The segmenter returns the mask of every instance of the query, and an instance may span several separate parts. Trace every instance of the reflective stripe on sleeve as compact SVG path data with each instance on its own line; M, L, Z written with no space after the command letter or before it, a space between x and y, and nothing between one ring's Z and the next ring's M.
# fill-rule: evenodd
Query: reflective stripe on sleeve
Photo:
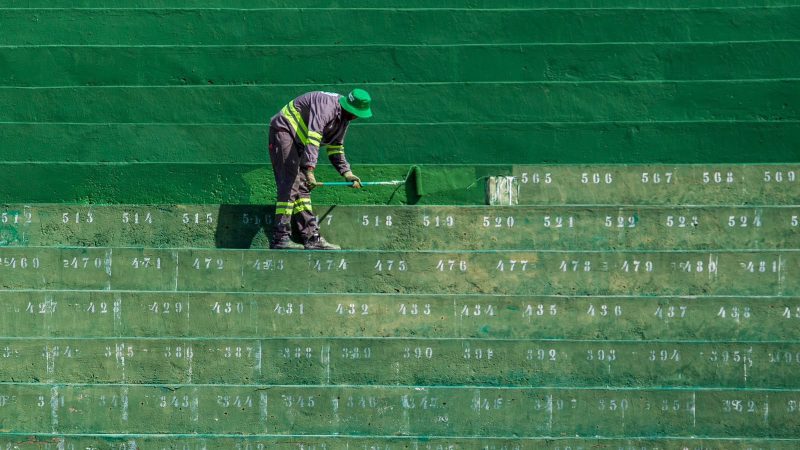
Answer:
M340 154L344 154L344 146L342 145L328 145L326 148L327 154L329 157L335 155Z
M316 132L312 130L308 131L308 138L309 144L314 145L318 147L320 146L322 140L322 136L321 133Z

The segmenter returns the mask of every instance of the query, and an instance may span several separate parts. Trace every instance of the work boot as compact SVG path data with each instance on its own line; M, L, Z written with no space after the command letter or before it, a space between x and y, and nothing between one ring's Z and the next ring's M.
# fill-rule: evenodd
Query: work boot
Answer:
M327 242L324 238L317 234L310 237L305 243L304 248L310 250L339 250L342 248L340 246Z
M291 240L289 236L285 236L278 239L274 240L270 243L270 249L279 249L298 250L306 248L301 244L297 243Z

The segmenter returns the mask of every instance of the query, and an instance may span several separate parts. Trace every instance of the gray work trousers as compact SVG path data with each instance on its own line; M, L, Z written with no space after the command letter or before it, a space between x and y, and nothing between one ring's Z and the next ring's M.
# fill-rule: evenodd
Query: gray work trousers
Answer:
M277 190L276 210L273 240L277 241L291 235L293 225L305 243L311 237L319 234L317 219L312 210L310 195L305 174L300 168L300 155L303 150L303 146L295 140L289 132L269 126L269 153L275 178Z

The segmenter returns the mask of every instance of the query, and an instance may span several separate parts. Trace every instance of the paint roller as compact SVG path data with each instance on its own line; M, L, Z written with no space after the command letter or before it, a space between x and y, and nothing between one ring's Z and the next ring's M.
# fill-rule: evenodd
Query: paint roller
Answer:
M421 168L418 166L412 166L404 180L376 181L361 181L362 187L375 186L397 186L405 184L409 185L413 187L417 196L425 195L422 187ZM328 186L353 186L353 182L348 182L320 182L318 185L323 187Z

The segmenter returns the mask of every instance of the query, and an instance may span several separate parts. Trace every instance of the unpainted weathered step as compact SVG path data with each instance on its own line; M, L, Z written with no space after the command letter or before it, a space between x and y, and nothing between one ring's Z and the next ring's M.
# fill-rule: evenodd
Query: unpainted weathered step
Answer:
M79 339L0 338L4 363L0 370L0 377L20 382L83 383L121 383L347 385L516 386L554 386L565 387L606 386L646 388L667 386L717 388L800 388L800 344L709 341L678 342L655 339L640 341L505 340L486 339L334 338L321 337L303 338L235 339L218 337L158 339L128 337Z
M536 438L506 437L477 437L469 436L447 437L415 436L348 436L340 435L318 436L284 436L266 433L245 435L216 433L194 434L152 434L128 433L103 435L46 433L22 433L0 435L0 445L16 446L22 439L26 439L26 445L32 449L53 450L60 444L67 448L137 448L184 449L227 450L235 448L263 450L267 448L281 450L311 449L346 450L353 448L373 448L377 449L412 448L416 450L458 450L475 448L520 450L529 448L559 450L566 448L574 449L591 448L655 448L667 450L683 450L696 447L708 450L751 450L755 448L767 448L775 450L794 450L798 445L798 440L774 438L738 438L734 439L658 436L643 438L620 439L596 437L569 437L553 436Z
M800 294L800 251L753 251L527 251L442 252L259 250L112 248L63 248L0 248L0 289L101 290L124 290L197 292L365 293L543 295L768 295L791 296Z
M140 385L63 385L10 383L0 386L0 394L5 402L0 417L5 427L18 433L36 433L46 429L56 433L125 433L136 423L137 433L238 433L243 429L261 431L273 435L344 435L473 436L477 428L486 436L517 438L567 435L619 438L650 436L737 438L795 438L797 390L720 389L518 388L352 386L318 387L279 386Z
M800 341L800 301L797 297L775 296L732 297L698 296L675 297L635 295L621 297L607 296L564 297L560 296L412 295L243 293L60 291L0 291L0 336L20 338L117 338L124 340L129 337L170 338L216 337L220 338L315 337L380 337L614 340L660 340L671 341L718 340L725 342Z
M765 206L540 206L488 207L427 206L423 207L351 205L341 206L318 205L314 207L323 235L346 249L405 250L605 250L622 249L662 250L795 249L800 248L800 205L775 207ZM220 248L267 248L273 231L274 208L254 205L152 205L84 206L50 205L8 205L0 215L0 243L5 246L118 246Z

